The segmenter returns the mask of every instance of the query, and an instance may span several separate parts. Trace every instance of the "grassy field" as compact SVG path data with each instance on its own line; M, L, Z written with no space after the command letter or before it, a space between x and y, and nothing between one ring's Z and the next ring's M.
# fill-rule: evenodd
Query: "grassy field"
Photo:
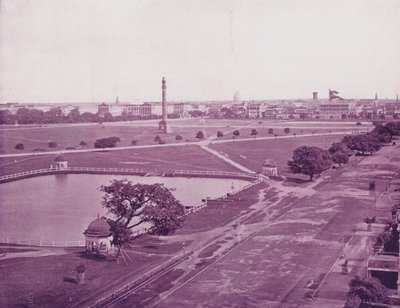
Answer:
M155 170L164 172L174 170L212 170L237 171L237 169L216 157L200 149L200 147L192 145L178 147L163 147L155 149L139 149L108 152L77 153L64 155L69 162L69 166L74 167L84 166L87 167L134 168L143 169L147 171L153 171ZM48 155L44 156L35 156L12 158L0 158L0 174L7 174L43 168L48 168L54 161L56 155Z
M217 131L221 131L225 134L221 139L231 139L233 130L239 130L240 134L237 138L249 138L252 128L258 131L257 137L271 137L275 135L297 135L315 133L341 132L365 129L368 126L358 126L353 122L345 122L341 123L331 122L276 121L268 120L261 121L253 120L212 120L202 121L196 119L171 122L172 132L167 134L159 134L157 123L153 121L137 123L128 122L97 124L70 125L66 124L37 127L22 127L0 128L0 153L18 153L31 152L36 149L59 151L70 147L83 148L93 148L95 140L100 138L116 136L122 140L117 146L130 146L133 139L137 145L157 144L154 140L155 136L159 135L165 143L186 142L197 141L196 136L197 131L203 131L207 138L216 137ZM20 151L13 149L18 142L24 144L24 150ZM48 147L49 140L57 142L57 147L53 148ZM79 147L81 141L87 142L87 146ZM182 136L182 140L178 141L175 139L176 135ZM289 128L290 132L286 134L283 128ZM268 133L269 128L273 128L273 134Z
M247 141L216 144L209 145L211 148L227 155L231 159L256 172L260 172L263 163L267 158L275 160L278 166L278 173L285 175L291 174L287 166L287 161L291 159L293 150L298 147L303 145L312 146L317 146L326 149L334 142L340 141L341 137L340 135L327 135L325 136L295 137L283 139L277 139L271 138L271 140Z

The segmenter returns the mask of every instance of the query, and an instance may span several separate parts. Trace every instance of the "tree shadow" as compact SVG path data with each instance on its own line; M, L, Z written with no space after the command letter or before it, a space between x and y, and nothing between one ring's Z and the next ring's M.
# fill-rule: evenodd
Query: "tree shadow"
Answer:
M309 179L305 179L294 177L286 177L286 182L298 184L310 183L310 180Z
M63 281L66 282L74 284L77 284L77 280L73 278L69 277L65 277L64 276Z
M107 256L103 255L91 254L85 251L78 251L80 252L75 252L75 254L77 257L89 260L100 262L106 262L104 261L111 262L115 260L116 259L112 256Z

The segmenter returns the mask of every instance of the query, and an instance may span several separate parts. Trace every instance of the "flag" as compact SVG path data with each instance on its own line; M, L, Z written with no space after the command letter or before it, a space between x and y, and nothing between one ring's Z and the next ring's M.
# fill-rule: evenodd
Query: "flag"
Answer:
M329 100L338 99L342 100L343 98L337 95L338 94L340 93L338 91L329 89Z

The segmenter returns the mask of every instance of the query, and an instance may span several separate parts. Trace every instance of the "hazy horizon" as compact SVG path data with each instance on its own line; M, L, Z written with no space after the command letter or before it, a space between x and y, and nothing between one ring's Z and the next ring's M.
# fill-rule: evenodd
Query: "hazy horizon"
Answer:
M310 99L315 90L321 99L328 97L328 88L337 90L345 98L373 98L377 92L379 99L395 98L400 91L400 45L397 32L400 27L400 0L386 0L323 1L317 0L222 1L154 0L143 1L67 0L54 1L48 0L24 1L20 0L2 0L0 10L0 102L44 102L48 103L69 102L113 102L118 95L121 102L140 101L160 101L162 75L167 79L167 100L175 101L231 100L237 90L243 100L280 99Z

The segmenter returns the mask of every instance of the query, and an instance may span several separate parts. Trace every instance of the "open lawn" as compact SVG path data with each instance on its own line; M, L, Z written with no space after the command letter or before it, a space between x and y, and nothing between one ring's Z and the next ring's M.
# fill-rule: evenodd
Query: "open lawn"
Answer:
M167 134L159 133L157 122L153 121L107 123L99 124L72 124L10 127L0 127L0 153L18 153L31 152L38 149L49 151L58 151L73 147L80 149L94 148L94 143L96 139L114 136L118 137L122 140L117 146L130 146L134 139L137 145L158 144L153 140L158 134L165 143L180 143L197 141L196 137L197 131L204 131L206 138L216 138L217 131L221 131L225 135L219 139L231 139L233 130L239 130L240 134L237 138L249 138L253 128L257 130L257 137L271 137L275 135L297 135L314 133L345 132L366 130L370 125L365 124L358 126L353 122L318 122L263 120L237 120L209 119L205 120L195 119L186 119L182 120L171 121L172 132ZM48 147L48 141L55 141L58 145L52 149ZM24 150L17 150L13 147L18 143L24 144ZM86 146L79 147L81 141L87 142ZM183 139L178 141L174 138L179 134ZM291 129L288 133L283 132L285 128ZM268 133L269 128L273 129L273 134Z
M155 170L164 172L174 170L220 170L238 172L236 168L194 145L188 145L179 147L162 147L154 149L137 149L108 152L75 153L64 155L68 161L69 166L74 167L99 167L143 169L147 171L153 171ZM0 174L8 174L37 169L47 168L54 163L55 155L47 155L45 156L33 156L10 158L0 158Z
M231 159L252 170L260 173L262 165L267 158L275 160L278 166L278 173L286 176L290 174L292 175L287 165L287 161L291 159L293 151L297 147L305 145L310 146L317 146L326 149L328 149L333 142L339 141L342 137L339 135L328 135L322 136L296 137L281 139L277 139L252 141L234 142L217 144L215 143L210 145L211 148L227 155Z

